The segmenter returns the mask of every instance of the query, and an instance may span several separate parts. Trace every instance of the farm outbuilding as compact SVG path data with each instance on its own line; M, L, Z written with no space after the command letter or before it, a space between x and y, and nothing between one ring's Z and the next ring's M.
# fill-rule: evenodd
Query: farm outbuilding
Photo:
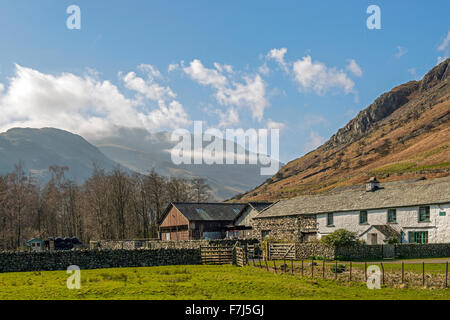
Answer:
M247 204L233 203L190 203L174 202L168 206L159 222L160 239L168 241L171 240L198 240L205 239L209 240L222 239L226 237L227 226L233 223Z

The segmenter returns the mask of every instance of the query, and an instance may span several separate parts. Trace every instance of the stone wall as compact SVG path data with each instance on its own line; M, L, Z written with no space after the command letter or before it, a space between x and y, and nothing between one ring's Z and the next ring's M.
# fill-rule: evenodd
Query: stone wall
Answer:
M252 239L246 240L197 240L175 241L149 240L108 240L90 241L90 250L117 250L154 249L152 250L161 249L200 249L201 246L216 245L234 245L238 241L242 244L252 244L259 241Z
M300 230L298 218L295 216L289 216L287 217L266 218L254 219L253 222L253 238L257 239L262 240L262 234L264 231L269 232L269 238L280 240L297 241L300 239Z
M316 260L318 257L328 259L335 259L335 248L325 245L319 242L311 242L309 243L296 243L296 259L309 259L313 256Z
M401 258L421 258L438 257L436 258L443 257L450 257L450 244L441 243L439 244L425 244L421 245L413 244L399 244L395 246L396 253L396 257Z
M334 260L334 259L350 261L354 260L365 261L372 261L381 260L384 258L390 258L390 256L386 256L387 248L388 245L365 245L365 244L348 247L337 247L327 246L318 241L314 242L305 243L295 242L295 259L299 260L301 259L322 258ZM397 259L430 258L450 257L450 244L399 244L395 245L390 245L393 249L394 255Z
M113 250L91 251L62 251L31 253L0 253L0 273L11 272L66 270L70 265L76 265L83 269L117 268L124 267L144 267L168 265L196 265L201 264L201 254L199 249L164 249L159 250Z

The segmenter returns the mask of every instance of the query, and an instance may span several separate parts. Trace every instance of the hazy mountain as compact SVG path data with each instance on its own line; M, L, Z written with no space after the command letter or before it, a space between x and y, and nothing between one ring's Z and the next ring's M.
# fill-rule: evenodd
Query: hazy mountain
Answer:
M171 155L169 151L176 143L170 140L171 136L168 132L162 132L153 134L143 129L138 129L120 128L114 136L98 139L91 139L90 142L97 146L103 153L111 159L129 168L134 171L142 173L147 173L153 169L157 172L163 175L187 178L202 177L206 179L208 183L212 188L214 197L219 200L228 199L236 195L247 191L263 183L269 177L260 175L260 165L208 165L204 164L198 165L175 165L171 159ZM235 148L239 148L242 150L241 146L235 145Z
M376 176L383 181L420 177L430 178L450 175L450 59L447 59L427 73L421 81L412 81L397 87L382 95L371 105L362 111L343 128L334 135L326 143L310 153L289 163L263 185L237 199L242 200L268 200L293 197L302 194L322 192L338 187L363 183L369 176Z
M65 176L77 182L82 182L91 175L94 167L94 163L108 171L119 165L108 158L98 149L89 143L82 137L63 130L51 128L38 129L24 128L15 128L0 134L0 174L10 173L14 168L14 165L20 161L24 164L25 168L31 172L35 178L42 181L46 181L49 177L48 167L54 165L70 167Z

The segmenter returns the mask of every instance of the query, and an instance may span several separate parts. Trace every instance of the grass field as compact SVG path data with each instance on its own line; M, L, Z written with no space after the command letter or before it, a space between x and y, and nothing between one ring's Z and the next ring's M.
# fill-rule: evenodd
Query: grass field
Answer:
M383 288L379 290L370 290L362 283L354 283L336 282L332 280L319 280L305 279L287 274L276 274L249 266L242 268L227 265L225 266L170 266L160 267L86 270L81 273L82 285L81 290L70 290L65 286L68 276L66 271L17 273L0 274L0 299L49 299L53 300L66 299L162 299L238 300L245 299L251 300L288 299L441 299L450 299L450 290L438 289L403 289Z

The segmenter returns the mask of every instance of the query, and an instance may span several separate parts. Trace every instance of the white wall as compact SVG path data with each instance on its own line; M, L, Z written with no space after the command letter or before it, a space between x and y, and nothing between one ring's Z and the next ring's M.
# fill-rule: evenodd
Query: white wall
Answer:
M408 231L429 231L429 243L441 243L450 242L450 203L443 205L430 205L430 222L418 222L419 207L407 207L397 208L397 223L390 223L388 224L398 231L403 231L405 234L402 242L407 242ZM338 229L346 229L359 235L368 229L372 225L383 225L387 224L387 209L379 209L375 210L368 210L368 224L359 224L359 211L345 212L334 212L334 227L327 227L327 214L318 214L317 218L319 234L319 238L332 232ZM439 216L440 211L446 212L446 216Z

